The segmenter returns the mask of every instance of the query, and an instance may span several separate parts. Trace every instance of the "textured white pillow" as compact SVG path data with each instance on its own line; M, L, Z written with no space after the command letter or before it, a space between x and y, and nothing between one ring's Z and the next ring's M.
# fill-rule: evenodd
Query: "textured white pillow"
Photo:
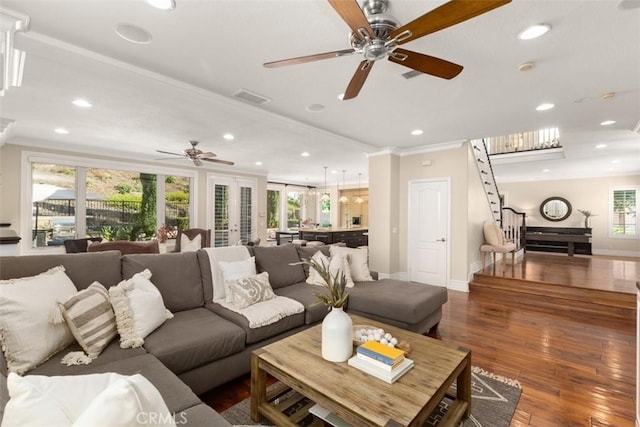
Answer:
M483 227L485 239L489 245L496 246L501 246L505 244L505 238L503 230L499 226L496 222L492 221L486 221Z
M242 309L259 302L269 300L275 298L276 296L269 282L269 276L267 271L262 273L228 281L229 292L232 296L232 304L238 309Z
M322 266L329 266L329 271L332 277L336 275L344 274L347 288L351 288L355 286L352 276L350 266L348 260L348 255L340 254L333 255L330 259L320 251L317 251L310 259ZM326 286L325 282L317 271L313 267L309 267L309 275L306 281L309 284L322 286Z
M49 322L49 315L56 309L58 300L66 300L77 292L76 287L66 274L63 266L58 266L36 276L6 280L0 280L0 340L9 371L22 374L44 362L56 353L73 343L74 339L66 323L54 324Z
M227 303L233 303L233 296L231 291L229 288L229 284L234 280L256 275L255 257L251 257L246 259L234 262L218 261L218 265L222 273L225 286L225 299Z
M167 423L153 425L175 425L159 393L151 383L139 374L130 377L113 373L60 376L50 376L30 375L23 377L11 372L6 380L10 399L6 406L2 422L2 427L43 426L130 426L144 424L144 420L136 420L137 414L156 412L160 414L169 414Z
M368 247L354 248L342 247L334 245L330 245L330 253L332 257L338 254L348 255L348 260L351 276L354 282L363 281L374 281L370 273L368 265Z
M144 338L173 316L165 307L160 292L150 280L151 272L146 268L144 271L136 274L130 279L121 282L116 286L109 287L109 293L116 317L117 328L120 335L120 348L133 348L142 346Z
M180 243L180 252L192 252L200 250L202 247L201 240L202 238L200 234L196 235L192 241L189 237L184 234L181 234Z

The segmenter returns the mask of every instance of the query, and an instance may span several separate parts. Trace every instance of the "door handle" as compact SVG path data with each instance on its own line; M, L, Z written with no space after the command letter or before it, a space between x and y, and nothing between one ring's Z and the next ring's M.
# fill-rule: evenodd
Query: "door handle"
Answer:
M446 242L446 239L444 238L440 238L442 239L438 239L435 241L442 242Z

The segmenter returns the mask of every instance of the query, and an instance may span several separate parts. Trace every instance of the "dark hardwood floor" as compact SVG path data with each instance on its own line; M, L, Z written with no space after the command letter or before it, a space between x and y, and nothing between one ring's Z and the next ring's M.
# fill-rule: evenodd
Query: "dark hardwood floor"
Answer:
M539 301L533 296L523 294L518 298L506 298L502 300L493 293L473 292L468 293L449 291L449 301L443 308L443 317L439 329L439 339L460 344L472 350L472 363L492 372L519 380L524 389L511 426L633 426L635 415L635 378L636 326L634 320L536 306ZM250 382L246 376L202 396L204 400L219 412L248 397ZM618 271L620 263L601 263L599 258L596 263ZM547 270L533 274L549 275L548 263L540 262L540 268ZM584 276L584 271L575 270L570 276ZM579 268L578 261L575 267L565 265L564 269ZM607 275L603 273L602 280L608 283Z

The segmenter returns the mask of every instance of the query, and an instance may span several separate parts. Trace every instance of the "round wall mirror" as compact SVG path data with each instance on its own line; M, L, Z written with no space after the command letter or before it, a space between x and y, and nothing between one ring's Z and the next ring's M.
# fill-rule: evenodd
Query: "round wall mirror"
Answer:
M561 221L567 219L570 215L572 211L572 207L569 201L561 197L551 197L546 199L541 203L540 208L540 212L542 217L550 221Z

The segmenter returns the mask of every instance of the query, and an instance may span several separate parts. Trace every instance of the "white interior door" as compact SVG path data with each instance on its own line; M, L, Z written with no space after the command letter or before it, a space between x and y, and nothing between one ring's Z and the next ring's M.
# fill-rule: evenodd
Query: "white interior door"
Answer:
M409 279L416 282L442 286L446 286L448 277L449 213L450 183L448 179L441 180L428 180L410 181L409 185L408 258Z
M212 246L217 247L234 245L240 242L245 242L256 237L256 180L234 177L211 176L208 182L209 203L207 209L207 227L212 229Z

